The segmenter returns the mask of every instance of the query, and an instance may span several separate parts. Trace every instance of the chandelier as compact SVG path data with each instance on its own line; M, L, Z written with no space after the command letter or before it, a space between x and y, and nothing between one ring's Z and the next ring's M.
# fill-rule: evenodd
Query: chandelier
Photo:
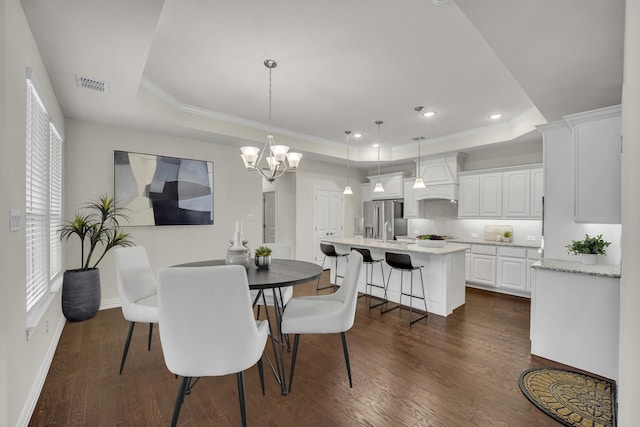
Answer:
M268 122L268 130L267 141L261 151L258 147L250 146L241 147L241 157L247 170L259 172L268 182L272 182L277 178L281 176L288 170L295 171L298 167L302 157L302 153L293 152L289 152L289 147L285 145L279 145L275 143L272 131L272 70L277 66L277 62L268 58L263 64L269 69L269 99Z
M346 134L347 154L347 168L346 181L346 185L343 194L348 195L353 195L353 194L349 181L350 181L349 177L350 171L349 147L349 136L351 132L352 131L348 130L344 132Z
M379 193L384 191L383 185L380 181L380 126L384 122L379 120L374 122L377 125L378 129L377 155L377 167L378 171L377 182L373 190L373 192Z

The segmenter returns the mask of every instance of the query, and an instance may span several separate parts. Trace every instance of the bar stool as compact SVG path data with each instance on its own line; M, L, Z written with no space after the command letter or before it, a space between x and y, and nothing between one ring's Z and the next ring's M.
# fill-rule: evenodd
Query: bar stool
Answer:
M331 258L335 258L336 262L335 272L334 285L319 287L319 284L321 276L318 279L316 287L316 291L330 288L337 287L337 277L344 278L344 277L338 274L338 260L349 255L346 253L337 253L334 246L330 244L320 243L320 248L324 255L322 265L323 269L327 257Z
M365 266L365 292L367 293L369 302L369 309L380 306L387 302L387 288L384 282L384 275L382 263L383 259L373 259L369 249L363 248L353 247L350 249L360 252L363 257L363 263ZM383 301L377 304L371 305L371 290L373 286L384 290L384 294ZM372 283L373 277L373 264L379 263L381 271L382 285Z
M385 261L391 267L388 278L387 283L390 283L390 278L392 270L399 270L401 275L401 281L400 304L401 305L403 296L409 296L410 300L409 311L409 320L410 326L414 323L427 317L428 315L422 270L420 269L424 266L413 266L410 255L390 252L385 252ZM412 319L412 315L413 311L412 306L413 298L422 299L425 306L425 312L416 319ZM418 270L420 274L422 289L422 297L414 296L413 291L413 271ZM410 293L405 293L403 286L403 277L405 272L409 271L411 275L411 282Z

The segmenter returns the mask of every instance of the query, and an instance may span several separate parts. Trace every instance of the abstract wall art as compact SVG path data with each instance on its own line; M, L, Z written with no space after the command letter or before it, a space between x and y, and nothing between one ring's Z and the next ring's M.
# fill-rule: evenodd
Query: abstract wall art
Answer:
M129 218L128 226L151 225L201 225L214 223L213 162L114 150L114 195L118 207L127 209L126 214Z

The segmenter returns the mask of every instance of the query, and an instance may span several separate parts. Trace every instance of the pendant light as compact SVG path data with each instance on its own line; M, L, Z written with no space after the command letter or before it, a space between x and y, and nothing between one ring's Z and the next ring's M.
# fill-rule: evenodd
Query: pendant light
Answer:
M350 185L349 184L350 167L349 148L349 137L352 131L348 130L346 131L345 132L346 136L347 152L347 172L346 181L347 183L344 190L343 194L346 195L353 195L353 193Z
M269 91L268 130L267 141L261 151L258 147L249 146L241 147L241 156L248 171L258 171L267 181L272 182L277 178L281 176L288 170L295 171L298 167L302 157L302 153L289 152L289 147L284 145L277 145L274 141L274 137L272 133L272 70L277 67L277 62L270 59L264 60L264 66L268 68L269 72ZM264 157L267 168L260 165Z
M378 165L378 172L377 181L378 181L375 186L373 192L379 193L384 192L384 189L380 181L380 126L384 122L379 120L374 122L378 127L378 142L377 147L378 153L377 151Z
M417 162L416 177L415 181L413 185L413 189L422 189L426 187L421 177L421 170L420 166L421 156L421 140L425 138L421 134L421 128L420 124L421 116L421 112L424 107L418 106L413 109L418 113L418 120L419 125L418 127L419 131L418 135L415 139L418 144L418 157Z

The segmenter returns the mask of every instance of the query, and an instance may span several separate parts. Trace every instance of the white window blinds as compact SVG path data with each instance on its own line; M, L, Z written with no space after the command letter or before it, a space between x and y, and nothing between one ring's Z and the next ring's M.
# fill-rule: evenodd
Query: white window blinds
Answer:
M26 296L27 312L48 291L48 247L48 238L47 234L48 224L48 139L49 135L47 113L32 83L28 80L27 89L26 170L26 213L25 217L26 239Z
M28 313L48 291L51 282L62 273L62 246L57 233L62 223L62 155L63 139L55 127L51 124L45 107L32 81L28 75L27 80L26 148L26 209L25 220L26 242L26 308Z

